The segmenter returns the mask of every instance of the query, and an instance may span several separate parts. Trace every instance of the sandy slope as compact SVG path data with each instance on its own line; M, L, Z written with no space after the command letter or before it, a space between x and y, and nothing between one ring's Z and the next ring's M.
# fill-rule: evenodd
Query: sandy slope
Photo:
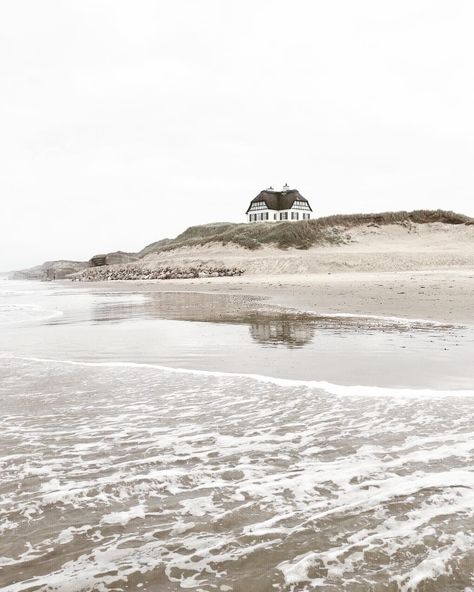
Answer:
M230 245L215 245L187 248L150 255L143 259L142 265L151 267L163 265L188 265L203 261L218 265L236 266L245 270L247 274L291 274L354 271L374 272L464 268L474 268L474 226L454 225L436 223L430 224L404 226L400 225L376 226L363 226L350 230L351 242L347 244L315 247L307 250L288 249L284 250L268 247L253 251Z

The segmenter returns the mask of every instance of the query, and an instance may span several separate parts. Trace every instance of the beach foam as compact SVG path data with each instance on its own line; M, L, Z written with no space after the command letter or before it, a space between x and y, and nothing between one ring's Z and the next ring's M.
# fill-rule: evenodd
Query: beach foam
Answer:
M0 584L6 592L25 592L30 589L53 590L147 589L210 591L239 586L247 591L348 591L356 589L444 592L472 588L474 512L474 411L469 396L413 397L335 396L319 386L241 375L177 370L130 364L89 364L0 357L0 397L3 412L0 420L1 522L10 526L0 541Z

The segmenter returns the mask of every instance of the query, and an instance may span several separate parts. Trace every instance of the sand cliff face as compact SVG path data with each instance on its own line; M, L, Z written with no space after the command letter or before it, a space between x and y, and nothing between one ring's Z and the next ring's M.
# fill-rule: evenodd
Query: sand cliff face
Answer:
M87 261L80 261L59 260L43 262L43 264L19 271L16 271L9 275L11 279L25 280L36 280L45 281L69 278L82 271L88 269L91 265L91 260ZM124 265L138 260L138 255L118 251L104 255L107 263L107 267L114 265Z
M11 279L24 280L48 280L63 279L88 267L88 262L84 262L61 260L56 261L49 261L35 267L13 272L10 276Z
M222 270L236 269L248 275L265 274L293 274L342 272L347 271L382 272L461 268L474 269L474 225L468 222L452 223L443 221L416 223L412 221L380 224L363 220L352 226L324 226L324 241L308 248L298 247L279 248L275 243L260 243L258 248L246 248L225 239L216 240L202 244L192 239L192 244L184 244L179 238L152 244L136 254L116 252L105 256L107 264L99 279L146 279L161 279L161 270L166 269L167 279L186 276L183 270L195 269ZM14 277L18 279L62 279L67 277L92 280L94 275L84 271L91 265L87 262L55 261L15 273ZM286 239L289 232L302 230L295 225L304 223L286 223ZM232 233L242 227L242 232L247 232L250 225L232 225ZM212 224L202 228L207 231Z
M137 263L151 269L168 265L187 266L202 264L243 269L246 274L288 274L357 271L371 272L423 270L451 268L474 268L474 225L448 225L438 222L426 224L413 224L408 227L397 225L376 226L366 225L350 229L346 243L315 246L305 250L291 248L282 250L268 245L257 250L248 250L238 246L213 244L202 246L186 247L175 250L149 254Z

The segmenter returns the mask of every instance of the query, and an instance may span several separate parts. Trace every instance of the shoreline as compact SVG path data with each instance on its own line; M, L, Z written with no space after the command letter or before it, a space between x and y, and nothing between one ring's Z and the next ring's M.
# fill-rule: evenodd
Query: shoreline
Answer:
M4 359L25 362L63 366L71 366L95 368L123 368L144 369L154 371L162 371L172 374L178 374L216 378L232 378L247 379L257 383L270 384L283 388L304 387L313 390L323 391L327 394L339 397L383 398L426 399L436 399L449 397L474 398L474 388L455 387L439 389L426 387L409 386L386 386L351 384L330 382L323 380L292 378L265 374L212 370L207 370L199 368L168 366L161 364L129 362L107 361L96 362L62 359L45 358L29 356L18 356L11 354L0 353L0 360Z
M360 316L401 320L474 325L474 270L462 268L450 270L429 270L386 272L349 272L309 274L255 275L232 277L167 280L137 280L73 283L63 279L56 284L81 289L109 292L194 292L204 294L224 294L258 298L270 305L293 309L302 313L355 317Z
M471 364L474 329L462 290L470 287L472 275L460 271L452 273L382 274L337 274L329 276L271 276L227 279L139 281L85 283L54 282L41 302L44 307L51 307L51 295L57 308L64 307L68 317L54 322L57 342L67 339L60 348L46 341L39 351L32 349L27 334L15 338L20 353L28 352L28 358L47 358L58 361L97 362L128 362L179 369L224 371L226 375L241 374L286 379L344 387L403 389L472 390ZM441 282L437 300L445 304L445 309L430 305L420 297L414 301L399 288L406 281L417 291L421 280L428 289L428 275L432 282ZM390 291L393 282L397 283L397 299L384 302L380 291ZM455 313L462 320L443 319L442 311ZM357 310L357 299L365 298L363 310ZM388 312L377 310L381 303L392 307ZM83 321L89 324L87 337L82 333ZM323 297L331 307L317 306ZM104 354L101 344L105 337L108 344ZM349 295L344 289L349 282L351 289ZM372 298L376 287L379 291L377 299ZM161 331L166 339L156 341ZM76 348L84 341L85 350ZM268 372L270 362L276 370ZM128 320L141 323L119 323ZM72 347L67 343L72 334ZM456 297L447 298L451 291Z

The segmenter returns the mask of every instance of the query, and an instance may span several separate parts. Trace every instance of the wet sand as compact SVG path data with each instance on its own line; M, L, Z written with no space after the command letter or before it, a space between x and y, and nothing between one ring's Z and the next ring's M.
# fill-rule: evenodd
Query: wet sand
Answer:
M47 316L33 329L4 326L3 342L11 353L24 357L89 363L103 361L165 366L180 369L263 376L302 381L315 381L333 392L341 386L352 388L463 390L472 390L474 385L470 364L474 349L474 329L462 325L388 318L322 315L269 304L265 298L239 294L160 291L126 293L96 290L92 285L90 291L76 291L74 285L71 290L54 289L54 293L42 299L43 310L35 313Z
M465 269L406 272L385 272L369 273L359 272L312 274L254 275L240 277L181 280L118 282L104 282L84 285L79 283L78 289L95 289L100 291L129 292L179 291L239 294L264 298L270 304L293 308L303 312L339 314L370 315L411 319L424 319L440 322L469 324L474 323L474 269Z

